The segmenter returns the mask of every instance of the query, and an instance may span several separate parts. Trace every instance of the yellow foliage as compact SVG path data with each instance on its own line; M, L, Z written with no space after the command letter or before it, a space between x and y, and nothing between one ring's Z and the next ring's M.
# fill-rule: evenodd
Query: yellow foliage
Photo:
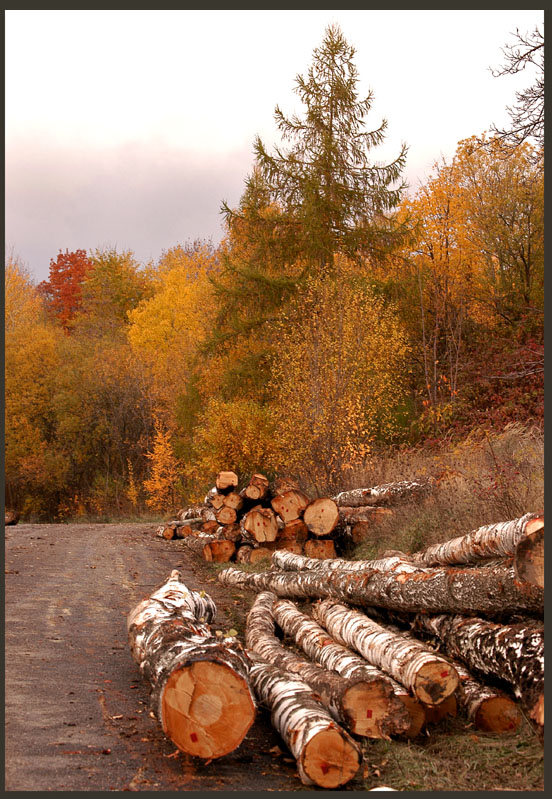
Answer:
M147 494L146 503L149 507L155 510L169 512L174 506L176 502L176 491L180 476L181 466L173 451L170 431L163 429L160 421L156 419L153 448L151 452L146 453L146 457L151 461L150 477L142 483Z

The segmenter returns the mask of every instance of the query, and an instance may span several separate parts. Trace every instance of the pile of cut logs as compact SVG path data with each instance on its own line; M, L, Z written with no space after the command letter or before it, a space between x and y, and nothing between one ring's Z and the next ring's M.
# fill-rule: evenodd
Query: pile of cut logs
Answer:
M252 574L230 566L217 575L223 585L249 589L256 593L246 620L244 646L235 637L217 638L209 629L215 610L210 598L186 589L176 572L128 616L129 639L133 654L152 686L153 708L168 736L184 751L205 758L219 757L238 745L253 722L256 701L271 710L271 720L296 760L301 782L329 789L343 786L357 774L362 760L360 738L415 737L423 727L460 712L478 729L497 734L517 730L524 712L542 734L544 729L544 518L530 512L519 519L487 526L413 554L396 553L369 561L313 558L282 549L273 551L270 569Z
M355 545L366 539L383 516L392 513L388 505L401 499L417 497L428 492L435 481L430 478L396 482L370 488L341 492L337 496L311 499L292 478L280 478L271 483L264 475L254 474L244 488L238 492L239 477L234 471L222 471L217 475L215 485L206 496L203 505L190 507L177 512L176 518L159 526L156 531L157 535L166 539L181 539L207 561L221 562L234 561L252 564L264 558L269 560L274 550L283 550L316 558L334 558L350 543Z

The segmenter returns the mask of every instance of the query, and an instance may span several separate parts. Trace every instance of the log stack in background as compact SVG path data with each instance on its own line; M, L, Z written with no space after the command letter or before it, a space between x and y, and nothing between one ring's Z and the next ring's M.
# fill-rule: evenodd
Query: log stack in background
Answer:
M223 562L234 561L253 564L264 558L268 560L276 549L319 559L333 559L350 545L355 545L372 535L379 521L393 512L388 505L402 500L422 497L430 491L435 481L430 478L392 483L374 487L341 492L334 497L309 497L292 478L279 478L272 483L263 474L254 474L240 491L238 475L232 471L222 471L217 475L215 484L206 495L203 505L186 508L177 512L176 518L159 526L156 534L168 540L181 539L207 561Z

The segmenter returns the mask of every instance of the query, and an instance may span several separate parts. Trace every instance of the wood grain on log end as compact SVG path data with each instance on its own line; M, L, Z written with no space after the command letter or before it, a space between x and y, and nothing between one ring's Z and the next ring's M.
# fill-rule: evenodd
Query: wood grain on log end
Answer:
M397 713L394 705L396 701L395 696L390 687L382 681L374 680L372 683L360 682L350 687L343 695L342 700L343 708L347 715L347 726L352 733L359 736L374 738L388 738L393 734L399 734L407 730L410 723L408 714Z
M241 742L254 721L255 709L246 680L221 663L199 661L173 672L170 676L163 692L162 703L162 723L165 734L183 751L191 755L203 758L217 758L234 750Z
M436 705L427 705L425 708L426 724L437 724L444 719L449 717L453 718L456 717L458 709L458 703L455 695L451 694L442 702Z
M531 583L544 589L544 523L539 527L534 527L519 543L516 548L516 552L514 558L514 566L516 577L520 580ZM536 518L533 522L540 522ZM530 521L526 529L531 525Z
M235 554L236 550L235 543L229 540L222 539L206 543L203 549L203 557L205 561L218 563L230 561Z
M399 698L407 709L410 719L409 727L400 735L409 739L417 737L426 723L427 706L414 697L408 694L398 694Z
M423 665L418 671L415 679L414 692L418 698L427 705L437 705L441 703L457 689L459 681L458 675L453 666L444 663L440 658L439 660L431 661Z
M320 536L328 535L334 530L338 523L340 516L338 507L332 498L320 498L311 501L304 511L303 519L308 529L313 535Z
M515 701L507 697L495 696L483 701L477 711L474 719L476 727L481 731L495 733L515 732L521 723L522 717L521 713Z
M343 785L353 778L360 766L360 760L359 753L352 742L337 728L331 726L320 731L309 740L302 753L302 766L305 773L315 784L323 788L332 789Z

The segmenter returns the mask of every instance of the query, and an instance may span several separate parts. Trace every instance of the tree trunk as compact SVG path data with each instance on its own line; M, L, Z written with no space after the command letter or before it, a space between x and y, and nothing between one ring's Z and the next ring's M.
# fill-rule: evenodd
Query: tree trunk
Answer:
M383 680L366 681L363 677L345 679L334 671L330 671L305 659L282 645L275 635L275 623L271 607L277 598L272 592L261 592L257 596L247 617L246 630L246 645L267 661L299 677L311 686L337 721L343 724L356 735L373 738L388 738L390 734L396 731L396 717L401 722L400 729L406 728L406 717L403 706L396 702L391 686ZM401 715L388 712L391 706L393 711L399 710Z
M227 638L222 642L213 636L208 625L215 616L216 608L211 598L189 590L180 580L180 573L174 569L166 581L131 611L127 619L128 638L133 658L150 684L152 708L166 735L183 751L194 756L208 759L220 757L234 750L241 742L254 721L255 705L249 688L247 663L240 644L235 638Z
M443 701L457 689L458 677L453 666L419 641L405 639L402 635L390 632L359 611L353 610L330 599L313 606L313 615L330 633L340 644L352 647L371 663L389 674L414 693L416 697L427 705L436 705Z
M515 555L517 544L526 536L545 526L543 517L533 513L529 513L520 518L509 521L483 526L463 536L457 537L445 542L433 545L411 556L412 561L425 566L463 564L473 564L485 559L498 557L502 558Z
M527 708L530 717L540 726L544 726L544 630L542 625L522 623L505 625L466 616L442 614L430 617L423 614L417 614L413 622L414 628L437 636L443 643L445 652L451 657L459 660L474 672L496 677L509 683L515 694Z
M286 524L280 531L278 535L278 542L291 541L301 544L305 543L308 537L308 529L303 520L297 519Z
M407 481L402 481L380 485L370 488L359 488L341 492L333 498L338 506L364 507L382 504L388 504L401 499L418 497L427 493L435 483L435 479L430 477Z
M204 501L204 504L210 506L216 510L223 506L224 500L224 495L218 493L216 486L213 486L207 494Z
M277 519L272 509L258 506L249 511L241 520L242 534L246 538L249 534L249 538L258 543L271 542L275 541L279 531Z
M229 541L239 542L241 538L241 531L239 523L231 523L233 524L221 525L217 528L216 533L218 537L223 538Z
M409 710L402 698L408 693L403 687L389 676L350 650L331 639L326 631L310 617L298 610L294 604L287 600L276 600L272 606L272 612L277 625L288 634L310 659L329 672L337 672L343 679L353 681L361 680L373 687L369 709L371 713L366 713L366 717L380 734L374 737L390 734L408 734L413 722ZM418 704L417 700L412 701Z
M303 514L303 519L310 533L317 536L323 536L330 535L339 522L340 516L338 508L335 502L329 498L320 498L314 500L308 504Z
M305 785L317 785L322 788L333 789L345 784L353 778L359 769L361 758L357 743L333 719L330 713L317 698L309 685L297 677L265 661L251 652L252 663L249 674L251 683L260 702L271 710L272 725L277 729L296 760L299 777Z
M304 549L305 557L316 559L322 559L335 558L337 553L336 552L333 540L317 539L310 539L305 542Z
M543 614L545 592L541 588L516 580L512 568L492 567L417 569L402 561L393 573L364 568L351 571L319 569L294 573L284 572L270 572L246 574L238 570L228 569L219 573L218 579L227 584L274 591L281 597L306 599L332 597L356 605L365 607L376 606L400 611L417 612L424 611L438 613L443 612L482 615L510 615L517 612L538 616Z
M199 533L187 537L181 540L184 546L202 557L204 556L204 549L207 544L220 540L219 534L211 534Z
M254 501L259 501L265 498L269 491L269 481L263 474L253 474L248 484L244 490L244 496L248 499Z
M237 519L237 512L234 508L224 505L216 511L215 517L217 522L221 525L226 525L235 523Z
M457 692L459 703L468 718L480 731L495 733L505 733L517 730L522 720L522 716L516 702L499 690L485 685L477 679L460 664L456 660L455 667L460 679L460 688Z
M244 501L240 494L234 491L232 491L223 497L223 506L231 508L237 511L241 510L243 506Z
M232 471L222 471L217 474L215 484L216 488L219 493L226 494L228 493L238 486L238 475Z
M233 541L223 539L221 540L215 540L205 543L203 547L202 554L205 561L212 562L227 562L232 559L236 552L236 547Z
M270 561L270 559L273 551L266 547L261 546L259 547L253 547L248 545L244 545L239 548L237 557L236 558L239 562L253 565L262 560Z
M301 517L309 503L309 499L301 490L291 489L281 494L276 495L272 498L271 503L274 512L278 514L285 524Z
M524 536L517 545L514 560L514 570L518 579L535 585L544 588L544 525L543 527Z

